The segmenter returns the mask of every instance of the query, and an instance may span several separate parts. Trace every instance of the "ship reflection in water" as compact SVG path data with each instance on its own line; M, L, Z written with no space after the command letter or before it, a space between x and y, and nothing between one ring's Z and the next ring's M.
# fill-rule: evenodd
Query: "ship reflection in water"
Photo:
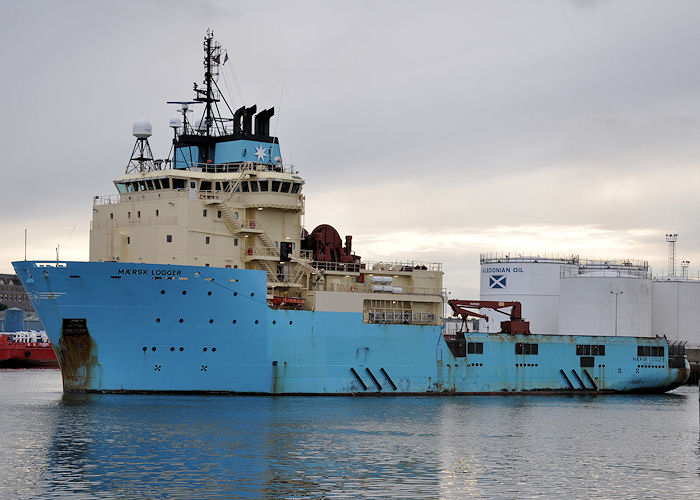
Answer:
M0 372L0 394L4 402L0 432L7 438L0 454L0 497L24 498L42 496L154 498L292 498L370 497L433 498L561 496L574 494L589 496L648 496L672 489L678 497L696 493L699 483L697 389L685 386L669 394L651 395L357 398L347 397L245 397L102 395L61 394L59 373L15 371Z

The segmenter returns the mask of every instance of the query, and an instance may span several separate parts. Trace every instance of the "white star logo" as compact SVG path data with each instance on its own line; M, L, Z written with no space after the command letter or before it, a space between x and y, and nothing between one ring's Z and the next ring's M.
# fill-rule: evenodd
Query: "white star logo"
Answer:
M261 145L256 148L256 150L254 154L257 156L258 161L264 161L267 155L267 153L264 149L262 145Z

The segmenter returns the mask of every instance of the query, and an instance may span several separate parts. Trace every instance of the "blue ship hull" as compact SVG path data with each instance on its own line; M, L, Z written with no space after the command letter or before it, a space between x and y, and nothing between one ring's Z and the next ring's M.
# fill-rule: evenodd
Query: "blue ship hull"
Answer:
M591 391L595 392L666 391L684 383L690 374L687 360L670 360L666 340L655 338L466 333L465 343L482 344L476 351L456 356L447 343L439 326L364 323L362 313L270 309L266 301L266 273L252 270L105 262L73 262L47 263L19 261L14 266L58 354L65 392L168 392L339 395L356 394L458 394ZM576 345L605 345L604 355L590 356L592 363L582 361ZM538 344L537 354L516 354L518 344ZM639 346L655 346L658 356L639 356Z

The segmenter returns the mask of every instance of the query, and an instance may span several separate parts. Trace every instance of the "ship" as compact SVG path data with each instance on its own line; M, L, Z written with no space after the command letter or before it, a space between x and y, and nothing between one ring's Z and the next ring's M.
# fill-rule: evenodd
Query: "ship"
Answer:
M45 332L35 331L17 331L19 332L3 333L0 334L0 368L58 368L59 364L55 353L48 337Z
M123 174L114 180L116 194L93 198L89 261L19 261L12 263L59 356L64 392L253 394L268 395L425 395L556 393L658 392L672 389L688 380L689 366L683 350L662 338L580 335L540 335L530 332L519 304L447 301L441 263L418 261L366 261L354 252L352 236L341 237L335 227L323 223L309 232L301 225L306 208L304 180L294 166L283 162L279 139L269 134L274 108L258 110L256 105L232 107L219 88L218 79L227 55L209 30L204 38L204 80L194 85L194 99L168 102L179 107L179 116L169 121L174 133L171 151L165 160L154 159L148 140L153 130L145 119L134 123L135 144ZM498 333L469 331L464 325L487 306L510 316ZM448 328L447 307L465 321L455 329Z

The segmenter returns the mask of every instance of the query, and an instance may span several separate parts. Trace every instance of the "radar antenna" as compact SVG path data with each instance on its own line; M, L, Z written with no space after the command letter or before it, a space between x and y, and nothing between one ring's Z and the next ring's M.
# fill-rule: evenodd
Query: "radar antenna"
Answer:
M182 115L182 134L187 134L192 132L192 128L187 117L187 113L191 113L191 110L189 110L189 105L194 104L201 104L197 101L166 101L167 104L177 104L181 106L179 111Z
M136 142L132 151L131 157L126 168L126 174L137 172L146 172L156 170L160 170L160 162L154 162L153 155L148 139L152 134L152 128L150 123L146 120L138 120L133 124L132 133L136 138Z

